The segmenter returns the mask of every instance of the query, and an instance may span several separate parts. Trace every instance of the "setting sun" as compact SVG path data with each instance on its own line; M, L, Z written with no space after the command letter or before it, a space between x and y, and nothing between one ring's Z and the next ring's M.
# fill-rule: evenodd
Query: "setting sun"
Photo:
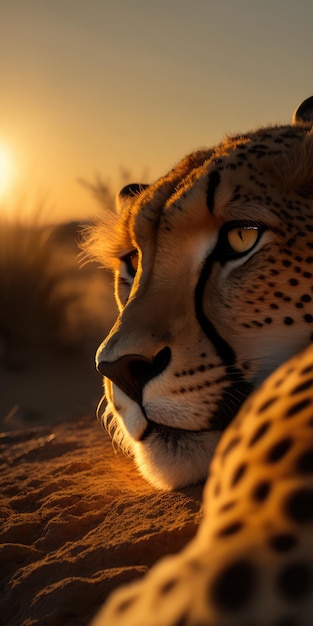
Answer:
M12 158L9 150L5 144L0 143L0 201L9 193L13 180L14 170Z

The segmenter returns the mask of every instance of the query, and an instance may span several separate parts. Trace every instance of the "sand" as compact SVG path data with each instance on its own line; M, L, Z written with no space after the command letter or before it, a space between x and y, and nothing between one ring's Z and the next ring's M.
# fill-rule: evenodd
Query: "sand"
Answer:
M47 625L87 625L110 592L121 584L143 574L160 556L178 551L194 534L200 517L201 486L170 493L156 491L141 478L131 460L119 455L115 455L109 438L94 417L88 415L83 418L50 426L11 431L1 435L1 528L0 539L1 581L0 624L14 626Z

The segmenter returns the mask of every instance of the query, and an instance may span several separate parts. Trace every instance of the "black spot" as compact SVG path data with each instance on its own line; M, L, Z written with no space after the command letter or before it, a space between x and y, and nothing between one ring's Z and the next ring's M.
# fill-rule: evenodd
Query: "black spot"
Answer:
M270 426L270 422L266 421L261 424L256 430L250 440L248 444L248 447L252 447L256 443L263 437L268 430Z
M219 513L223 513L228 511L235 507L235 501L226 502L226 503L220 507L219 512Z
M297 279L291 278L289 281L290 285L295 286L299 284L299 281Z
M256 320L254 320L253 319L252 324L255 326L259 328L263 327L263 324Z
M247 467L245 463L243 463L237 467L233 475L233 477L231 483L231 487L233 487L238 484L239 481L241 480L245 473L247 469Z
M270 449L267 456L267 461L271 463L273 463L277 462L283 458L291 448L293 441L291 438L284 438L273 445Z
M288 418L293 417L298 414L309 406L312 402L311 398L304 398L304 399L294 404L289 407L286 413L286 417Z
M267 400L259 407L257 411L258 413L259 414L266 411L275 401L276 403L277 398L275 397L273 397Z
M121 613L127 610L134 602L137 598L135 596L126 599L119 604L117 605L116 610L119 613Z
M240 437L233 437L235 438L231 439L224 449L222 453L223 457L226 457L233 448L241 441Z
M255 566L248 560L240 560L232 563L224 568L217 576L212 585L211 591L213 602L218 609L229 611L237 611L245 606L251 600L257 584L257 574Z
M309 488L303 487L294 490L290 493L286 499L285 504L285 511L290 520L299 524L305 524L313 521L313 490Z
M177 622L173 623L173 626L188 626L190 623L189 617L187 612L184 612L180 617Z
M310 314L305 314L303 317L306 322L308 323L312 323L313 321L313 316Z
M169 593L177 584L177 579L170 579L167 581L160 587L159 592L160 594L165 595Z
M301 296L301 301L307 303L307 302L311 302L312 299L310 295L309 294L305 294Z
M294 322L294 321L291 317L287 316L284 319L284 324L288 325L292 325Z
M271 324L272 322L272 318L268 317L266 318L265 318L264 322L267 324Z
M298 602L302 600L310 593L311 587L311 571L309 565L303 562L295 562L287 565L280 573L277 582L278 589L284 599L289 602Z
M216 498L217 497L219 496L221 491L221 487L220 483L216 483L214 490L214 494Z
M283 376L282 378L278 378L273 386L276 388L279 388L284 381L285 379Z
M258 502L263 502L268 496L270 492L271 488L271 484L267 481L262 481L257 484L253 490L252 495L253 498Z
M290 550L297 544L297 540L295 536L289 533L283 533L277 534L272 536L269 541L271 548L277 552L286 552Z
M239 521L237 521L231 523L219 530L217 537L225 537L233 535L240 531L243 527L243 523Z
M297 463L297 470L303 474L312 474L313 472L313 449L308 449L299 456Z
M313 387L313 379L309 379L302 383L301 383L294 388L291 393L291 395L295 395L302 392L307 390Z

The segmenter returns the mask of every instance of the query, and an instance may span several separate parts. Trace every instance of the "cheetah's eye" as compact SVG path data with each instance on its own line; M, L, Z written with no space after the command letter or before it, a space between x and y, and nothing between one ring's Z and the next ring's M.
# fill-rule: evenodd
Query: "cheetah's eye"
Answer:
M129 253L125 255L121 258L121 260L126 266L127 271L130 276L134 277L137 271L138 265L138 250L134 250Z
M240 254L246 252L252 248L256 242L259 236L259 230L258 226L254 225L247 226L239 226L232 229L228 231L227 236L228 243L232 250L236 253Z

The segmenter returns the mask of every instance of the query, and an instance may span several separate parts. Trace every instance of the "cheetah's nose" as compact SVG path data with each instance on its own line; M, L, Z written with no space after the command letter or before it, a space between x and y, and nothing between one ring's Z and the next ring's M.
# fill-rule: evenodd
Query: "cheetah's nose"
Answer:
M97 366L98 371L103 375L110 379L114 383L127 395L138 404L142 404L142 395L144 386L151 380L163 372L169 363L171 358L171 351L169 347L165 347L157 353L155 357L151 360L143 356L135 354L127 355L121 357L115 361L111 362L107 361L100 361Z

